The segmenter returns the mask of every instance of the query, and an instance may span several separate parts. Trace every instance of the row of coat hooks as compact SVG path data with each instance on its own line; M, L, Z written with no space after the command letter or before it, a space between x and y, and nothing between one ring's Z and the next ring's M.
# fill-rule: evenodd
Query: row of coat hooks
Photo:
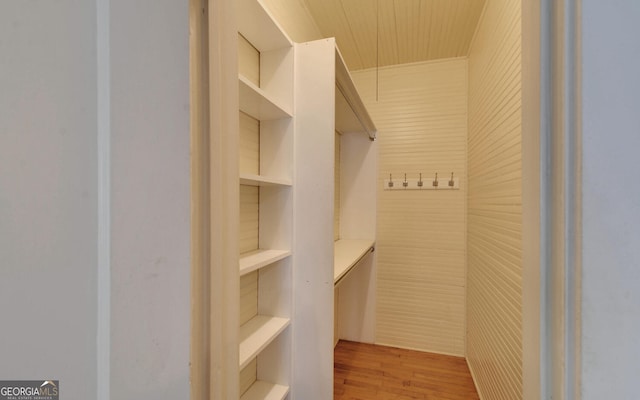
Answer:
M406 173L404 173L404 177L396 178L390 173L388 179L385 179L384 186L384 190L455 190L459 189L459 179L453 172L445 178L439 178L437 171L435 174L428 178L424 178L422 173L418 173L418 178L412 177L408 178Z

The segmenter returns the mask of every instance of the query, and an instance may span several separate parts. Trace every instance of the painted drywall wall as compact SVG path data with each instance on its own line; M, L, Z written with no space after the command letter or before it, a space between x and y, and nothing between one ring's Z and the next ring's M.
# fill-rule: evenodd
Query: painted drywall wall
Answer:
M53 3L3 2L0 8L0 143L0 310L12 326L2 331L0 376L4 379L59 379L62 396L70 398L94 398L107 395L109 384L98 390L98 381L110 379L111 399L186 397L189 392L189 164L188 31L187 3L102 1L98 10L95 2L60 1ZM109 227L98 223L105 214L105 203L98 200L98 160L109 153L98 141L99 115L107 119L101 125L112 151L104 165L110 165L112 192L105 197L111 204L111 291L101 298L110 304L111 314L98 316L98 232ZM98 377L98 350L107 352L100 365L107 370ZM111 338L110 347L97 343L98 334ZM110 108L97 103L104 93ZM107 36L99 38L97 29L103 29ZM98 71L112 70L99 79ZM105 64L97 65L98 52L102 60Z
M111 108L111 260L112 285L111 300L111 400L130 399L187 398L189 393L190 290L189 103L189 32L188 3L168 0L136 1L112 0L110 4Z
M381 68L376 81L376 70L355 71L352 77L378 129L377 228L377 270L376 343L456 355L464 355L465 279L466 238L465 226L467 181L466 176L467 114L467 59L453 59L433 62L410 64ZM407 172L407 179L417 179L422 172L424 181L430 182L437 171L443 183L452 172L460 179L460 191L383 191L383 182L391 174L399 183Z
M377 156L378 152L377 141L371 141L367 134L360 132L341 135L340 186L340 239L376 239L377 186ZM377 266L375 250L359 262L341 281L336 289L338 300L336 317L337 321L339 338L358 342L375 343L376 319L376 264Z
M0 2L0 153L0 314L3 320L0 336L0 379L19 379L23 380L56 379L60 381L61 398L86 399L96 398L96 338L97 218L96 51L95 2L61 1L52 2Z
M640 263L640 188L633 183L637 180L640 122L637 105L640 101L640 49L637 42L640 7L634 0L618 1L613 5L591 0L585 0L581 6L582 56L581 98L582 108L582 276L581 388L583 400L594 400L603 398L628 399L638 397L637 372L640 368L640 347L637 342L640 329L640 271L637 267Z
M467 359L481 397L486 400L497 399L522 399L522 225L521 72L521 4L510 0L488 0L472 44L469 56L469 125L468 164L469 182L468 205L467 330Z

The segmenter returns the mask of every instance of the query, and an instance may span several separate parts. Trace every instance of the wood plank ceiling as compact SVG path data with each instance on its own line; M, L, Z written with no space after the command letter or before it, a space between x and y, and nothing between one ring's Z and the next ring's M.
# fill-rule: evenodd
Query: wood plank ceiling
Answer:
M335 37L341 52L350 70L356 70L388 65L400 64L445 58L466 56L480 16L486 0L304 0L324 37Z

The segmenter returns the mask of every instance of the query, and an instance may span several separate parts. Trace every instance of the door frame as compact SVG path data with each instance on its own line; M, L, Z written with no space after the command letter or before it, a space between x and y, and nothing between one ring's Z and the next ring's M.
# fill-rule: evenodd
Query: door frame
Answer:
M522 0L523 46L522 50L523 118L523 186L523 282L534 282L523 286L523 383L524 399L579 399L580 365L580 256L581 203L580 68L580 0L570 0L533 2ZM235 6L232 0L190 0L191 86L202 89L191 91L192 183L192 299L191 398L199 400L237 398L237 304L228 300L238 298L237 278L224 265L237 257L237 251L224 238L234 237L233 212L222 214L215 210L234 208L237 184L221 171L237 167L232 136L223 133L236 130L237 116L232 105L237 104L236 31L231 21L235 21Z
M540 392L542 399L580 399L580 366L581 346L580 342L581 276L581 171L582 159L581 136L581 37L580 0L543 0L540 4L540 226Z
M231 0L189 0L190 18L190 39L191 197L192 273L191 372L191 400L223 400L239 398L238 350L239 334L239 270L228 266L238 264L238 234L239 202L237 136L228 133L238 131L237 30L235 24L235 2Z

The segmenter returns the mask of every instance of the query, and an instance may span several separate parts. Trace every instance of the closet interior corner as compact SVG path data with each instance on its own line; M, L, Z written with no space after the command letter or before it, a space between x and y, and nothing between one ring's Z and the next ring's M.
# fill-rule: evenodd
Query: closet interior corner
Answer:
M335 51L335 122L336 142L335 146L334 273L334 346L341 339L373 343L375 326L375 277L376 191L377 151L375 142L377 130L358 93L341 53L336 46Z

